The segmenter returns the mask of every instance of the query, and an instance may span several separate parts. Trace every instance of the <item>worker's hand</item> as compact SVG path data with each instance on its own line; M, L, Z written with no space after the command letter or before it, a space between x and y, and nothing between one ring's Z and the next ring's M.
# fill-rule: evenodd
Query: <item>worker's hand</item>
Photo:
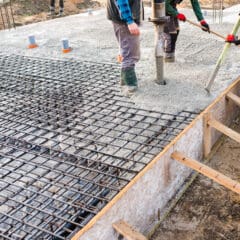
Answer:
M128 24L128 28L131 34L134 35L140 35L140 31L138 25L135 23L130 23L132 24Z
M203 28L202 29L202 30L210 33L210 28L206 21L205 20L201 20L200 23Z
M230 42L231 43L235 41L236 39L236 37L232 34L228 34L226 38L226 42Z
M240 44L240 40L238 40L237 36L233 35L234 34L231 34L227 35L227 36L225 40L226 42L233 43L237 45L239 45Z
M180 13L178 13L176 17L181 21L186 21L186 18L184 14Z

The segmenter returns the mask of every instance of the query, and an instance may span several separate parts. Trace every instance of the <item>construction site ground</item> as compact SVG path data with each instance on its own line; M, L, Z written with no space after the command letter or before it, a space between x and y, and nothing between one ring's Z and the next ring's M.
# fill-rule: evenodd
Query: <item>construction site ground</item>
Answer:
M212 72L225 43L222 39L202 31L198 28L185 23L181 23L181 30L177 46L175 63L164 64L164 74L167 85L163 86L155 84L154 45L154 29L152 24L146 20L141 27L141 60L137 66L137 73L139 80L139 90L129 99L140 107L164 112L173 113L184 110L199 112L205 108L232 82L240 75L240 48L233 45L228 52L227 57L217 76L210 95L203 89ZM13 54L30 56L42 58L79 60L97 62L107 62L113 64L117 64L116 60L119 50L110 22L106 20L104 9L95 11L90 15L86 12L84 13L19 27L15 29L0 31L0 54L9 55ZM199 240L206 239L211 240L222 239L240 240L240 199L238 195L233 193L204 177L199 176L165 221L163 221L151 240L170 240L174 239ZM214 156L209 165L230 177L236 180L240 180L239 169L239 159L240 153L238 144L226 138L222 145ZM211 29L224 35L230 33L238 17L240 5L236 5L224 10L222 23L212 22L212 10L204 11L205 18L209 22ZM62 54L61 47L62 38L67 38L73 50L67 54ZM39 47L31 50L27 48L29 35L34 35ZM191 20L196 21L191 9L182 9L183 13ZM146 8L146 19L151 15L151 8ZM237 123L238 132L240 130L239 121Z
M15 17L16 25L19 26L36 22L45 21L49 19L48 13L49 11L49 0L44 0L40 1L34 0L12 0L12 4L13 12ZM89 9L98 9L104 6L105 2L104 0L64 0L64 11L66 16L69 15L76 14L84 12ZM203 7L207 9L211 9L213 4L212 0L200 0ZM224 9L238 3L238 0L225 0L223 5ZM190 7L190 1L185 1L181 3L181 6ZM144 5L150 5L150 0L144 0ZM220 1L216 1L216 8L219 8L221 5ZM56 12L58 9L58 1L56 1ZM0 24L0 29L2 27Z
M13 0L12 2L12 6L13 12L15 18L15 22L16 26L20 26L37 22L49 20L52 17L48 14L49 12L49 5L50 1L48 0L36 1L38 0L27 0L21 1L17 0ZM98 9L103 5L103 1L101 0L96 1L86 0L65 0L64 3L64 12L65 16L76 14L84 12L89 8L94 9ZM56 2L56 14L58 11L59 7L59 3L57 0ZM2 27L0 24L0 29L2 29Z
M175 112L183 110L197 111L198 112L202 110L215 99L218 94L222 91L239 75L240 69L239 63L240 55L238 54L239 48L233 45L227 54L227 58L220 70L213 87L211 95L207 95L204 87L210 77L216 62L225 44L223 40L211 34L204 32L200 29L187 23L181 23L181 31L177 45L176 56L176 63L172 64L165 64L164 73L167 85L163 86L159 85L154 82L155 77L154 40L154 28L152 24L146 20L141 27L141 59L136 69L139 80L139 90L131 99L136 105L167 112ZM9 30L0 31L1 45L1 53L34 56L38 57L67 59L68 58L101 62L109 62L117 65L116 58L119 52L119 48L113 32L112 24L106 18L105 10L99 10L90 15L87 13L79 14L28 25ZM230 32L238 17L239 5L224 10L223 24L216 23L212 23L212 10L205 13L207 22L209 22L211 29L225 35ZM61 49L62 45L61 40L66 37L74 51L63 55ZM36 41L39 47L35 49L28 49L28 35L35 35ZM182 9L188 18L196 21L195 17L191 9ZM146 8L145 19L148 19L151 13L151 8Z
M216 183L203 175L199 175L187 190L183 196L164 221L159 226L154 234L151 238L151 240L183 240L240 240L240 196L237 194ZM240 166L239 162L240 154L240 145L231 139L224 137L218 142L218 149L210 160L207 165L231 178L240 182ZM240 123L238 119L232 127L239 132L240 130Z

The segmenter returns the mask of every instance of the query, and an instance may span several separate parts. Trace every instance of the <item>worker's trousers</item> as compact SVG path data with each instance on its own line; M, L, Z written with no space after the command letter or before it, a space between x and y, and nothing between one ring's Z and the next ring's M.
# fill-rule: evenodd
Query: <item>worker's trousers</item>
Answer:
M63 9L64 7L64 0L59 0L59 5L60 9ZM55 8L55 0L50 0L50 6L51 8Z
M165 54L165 57L170 57L174 55L176 44L177 39L179 32L179 23L177 18L173 16L169 16L169 20L165 23L164 30L164 32L161 36L163 43L163 50Z
M126 24L121 24L113 22L114 31L118 42L120 47L120 54L121 54L123 58L122 63L122 69L134 68L135 64L139 61L140 57L140 39L138 35L134 35L130 34L128 27Z

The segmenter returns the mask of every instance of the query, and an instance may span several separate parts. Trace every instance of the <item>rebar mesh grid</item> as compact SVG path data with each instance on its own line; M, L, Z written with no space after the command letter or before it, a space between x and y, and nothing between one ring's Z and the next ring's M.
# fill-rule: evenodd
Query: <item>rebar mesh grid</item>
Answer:
M181 112L177 114L170 114L136 108L128 99L121 95L118 88L119 68L114 65L89 62L64 61L25 57L16 55L8 56L0 55L0 190L0 237L7 239L70 239L72 235L82 228L140 171L195 117L197 113Z

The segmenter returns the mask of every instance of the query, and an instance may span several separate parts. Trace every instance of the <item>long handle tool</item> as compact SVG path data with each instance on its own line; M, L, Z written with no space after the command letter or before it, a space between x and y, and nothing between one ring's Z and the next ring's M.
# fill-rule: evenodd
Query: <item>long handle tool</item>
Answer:
M187 22L193 25L202 29L205 29L211 33L225 40L226 38L226 37L214 31L210 30L209 30L206 28L202 26L201 25L194 22L190 20L186 19L186 23Z
M214 81L217 74L224 59L229 48L231 44L231 43L226 42L224 48L220 56L219 57L215 67L214 71L213 71L209 81L208 82L208 83L205 88L205 90L209 93L210 93L210 89ZM231 34L236 35L237 32L240 26L240 18L239 16L238 20L234 26L232 31Z

